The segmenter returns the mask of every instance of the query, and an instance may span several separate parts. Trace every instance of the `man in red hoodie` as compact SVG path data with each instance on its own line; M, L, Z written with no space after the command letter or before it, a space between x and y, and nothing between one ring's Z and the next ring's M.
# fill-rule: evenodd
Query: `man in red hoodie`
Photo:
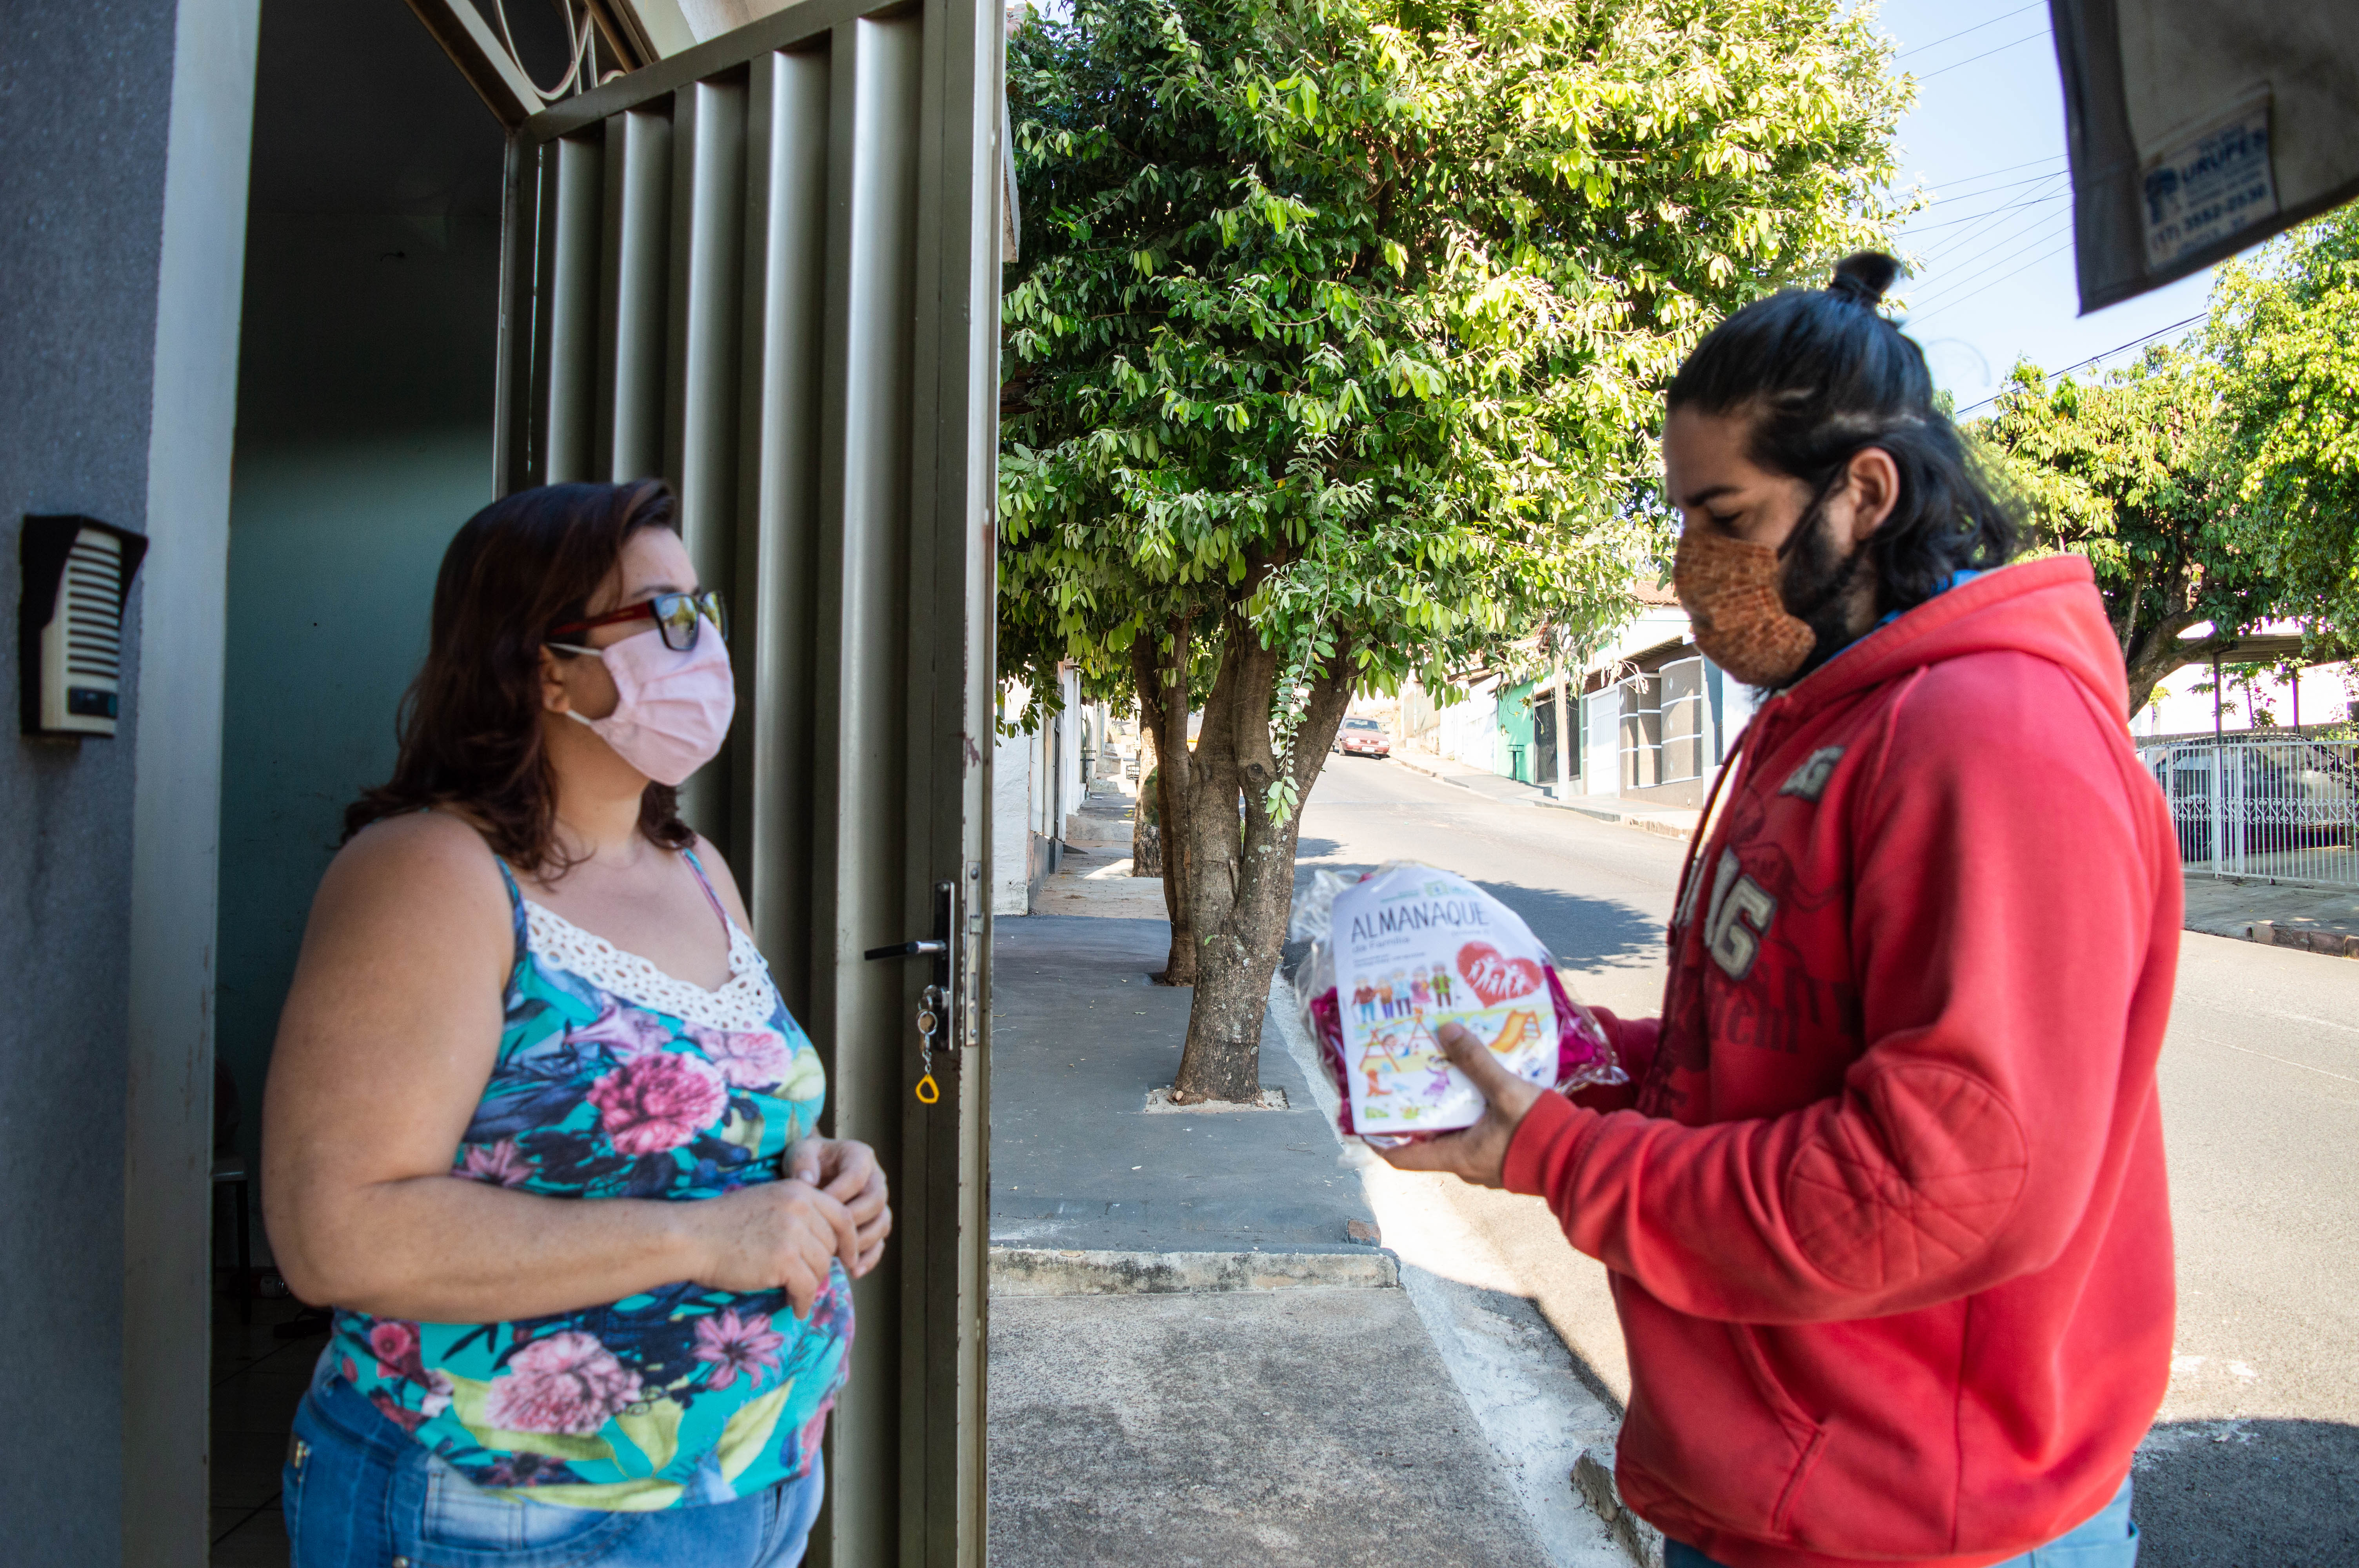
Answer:
M1847 261L1828 292L1782 294L1737 313L1701 343L1672 386L1665 445L1669 496L1685 516L1674 580L1703 650L1737 676L1770 689L1724 773L1679 892L1663 1017L1606 1021L1633 1084L1570 1101L1511 1077L1462 1031L1444 1044L1492 1102L1477 1127L1387 1157L1545 1197L1574 1246L1609 1266L1633 1375L1616 1473L1625 1500L1668 1536L1670 1568L1846 1568L1854 1564L2129 1568L2137 1554L2127 1472L2168 1384L2174 1289L2156 1062L2169 1016L2181 912L2180 874L2169 811L2126 741L2125 667L2085 560L2069 556L2008 566L2016 526L1932 401L1921 354L1875 308L1893 264L1866 255Z

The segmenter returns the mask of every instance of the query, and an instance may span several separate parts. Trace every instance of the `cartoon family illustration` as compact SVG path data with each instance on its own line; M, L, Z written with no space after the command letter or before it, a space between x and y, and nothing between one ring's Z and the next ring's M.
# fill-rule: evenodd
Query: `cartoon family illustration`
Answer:
M1408 1013L1408 1028L1372 1032L1360 1065L1367 1076L1365 1113L1372 1119L1416 1119L1421 1108L1440 1098L1448 1087L1449 1068L1437 1038L1421 1013ZM1536 1011L1517 1008L1506 1015L1497 1035L1486 1043L1492 1052L1507 1058L1540 1042L1545 1031ZM1405 1081L1420 1073L1427 1075L1425 1081L1409 1087L1411 1103L1393 1110L1375 1104L1378 1099L1394 1096Z
M1430 1009L1452 1007L1452 979L1447 966L1436 964L1413 970L1395 969L1390 976L1377 980L1361 979L1351 997L1362 1025L1401 1018L1417 1018Z

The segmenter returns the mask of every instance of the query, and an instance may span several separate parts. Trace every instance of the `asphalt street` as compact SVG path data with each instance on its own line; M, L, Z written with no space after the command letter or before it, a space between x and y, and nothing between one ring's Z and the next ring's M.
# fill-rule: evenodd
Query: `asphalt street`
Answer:
M2183 937L2178 997L2160 1068L2178 1260L2179 1327L2170 1391L2136 1468L2142 1568L2359 1568L2359 962L2191 933ZM1393 858L1420 860L1465 873L1517 910L1575 976L1582 1000L1643 1015L1657 1008L1663 979L1662 936L1684 848L1675 841L1548 807L1498 801L1384 762L1332 757L1305 807L1299 871L1366 870ZM1463 1208L1604 1392L1626 1396L1626 1376L1599 1267L1565 1248L1536 1200L1469 1193Z

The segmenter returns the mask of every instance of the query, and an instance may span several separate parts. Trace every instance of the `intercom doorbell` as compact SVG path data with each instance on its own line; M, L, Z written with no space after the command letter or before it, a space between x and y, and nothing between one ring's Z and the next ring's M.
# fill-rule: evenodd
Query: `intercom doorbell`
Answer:
M21 728L25 733L71 736L113 736L116 731L121 698L123 627L130 585L147 545L144 535L82 515L25 515L20 538L21 596L19 638Z

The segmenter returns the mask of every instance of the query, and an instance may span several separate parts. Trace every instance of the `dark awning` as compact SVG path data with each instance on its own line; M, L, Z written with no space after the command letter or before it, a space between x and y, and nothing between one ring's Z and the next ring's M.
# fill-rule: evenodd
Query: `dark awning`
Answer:
M2288 4L2223 5L2218 0L2050 0L2074 185L2079 291L2083 314L2201 269L2309 217L2359 197L2359 5L2350 0L2297 0Z

